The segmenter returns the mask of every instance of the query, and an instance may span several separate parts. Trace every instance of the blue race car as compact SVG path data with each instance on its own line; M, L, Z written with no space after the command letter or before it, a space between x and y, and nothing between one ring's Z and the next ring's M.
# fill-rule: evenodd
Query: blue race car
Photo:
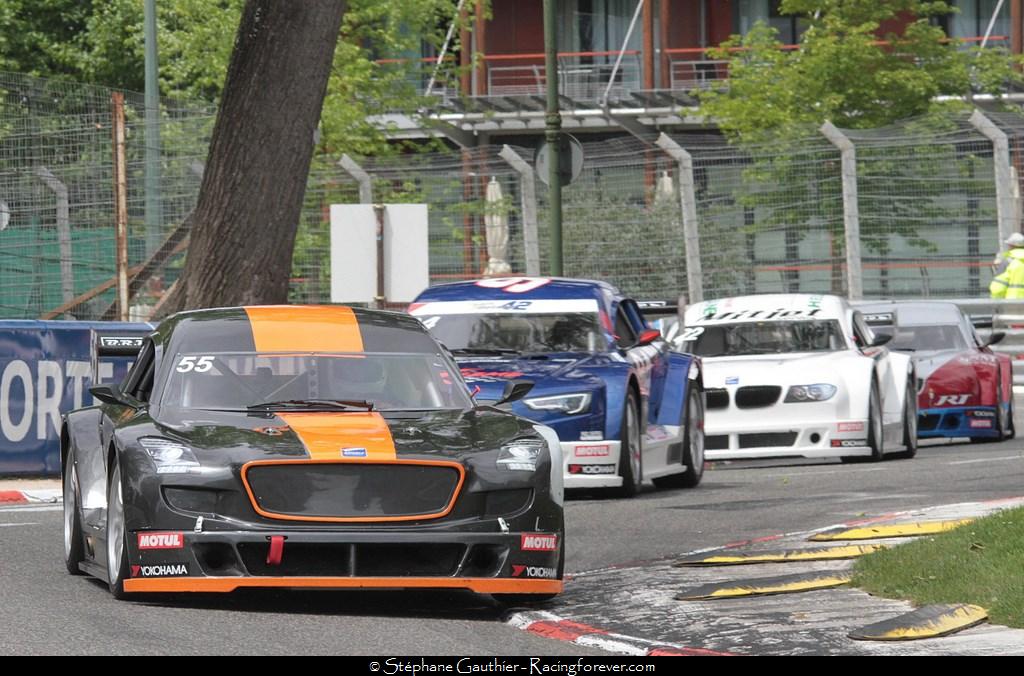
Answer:
M468 384L481 402L502 400L510 381L522 379L535 383L527 397L511 404L512 412L554 428L561 441L566 488L611 488L624 498L635 495L646 478L659 487L695 487L702 479L704 460L704 402L700 362L692 355L671 351L659 332L648 325L635 301L623 297L614 287L604 282L558 278L514 277L485 279L433 286L421 293L408 309L453 353Z

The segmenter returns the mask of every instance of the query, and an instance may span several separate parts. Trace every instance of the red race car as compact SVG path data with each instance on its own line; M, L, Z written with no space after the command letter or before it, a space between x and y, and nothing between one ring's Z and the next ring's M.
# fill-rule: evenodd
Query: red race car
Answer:
M911 352L914 361L918 380L918 438L969 438L978 443L1015 437L1011 358L994 352L989 348L1006 335L996 331L984 340L979 337L971 320L958 306L952 303L926 301L873 303L858 306L876 333L892 333L893 339L887 346L893 350Z

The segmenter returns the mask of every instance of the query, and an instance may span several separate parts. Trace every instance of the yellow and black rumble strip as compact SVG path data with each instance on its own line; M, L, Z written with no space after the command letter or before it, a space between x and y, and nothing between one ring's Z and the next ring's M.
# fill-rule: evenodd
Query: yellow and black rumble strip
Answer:
M937 521L865 526L847 529L830 530L815 534L808 539L815 542L826 541L838 541L863 540L881 538L890 538L913 537L942 533L972 522L973 518L959 520Z
M720 566L818 561L851 559L866 555L888 547L881 544L872 544L868 545L855 545L832 547L769 551L749 551L745 552L725 551L695 555L681 559L673 565L677 567L706 566Z
M675 600L710 600L795 593L836 587L848 584L851 579L851 573L843 571L824 571L815 573L801 574L709 584L683 591L675 596Z
M977 625L987 620L987 611L979 606L966 604L940 604L926 606L888 620L869 625L849 633L849 638L856 640L887 641L915 640L945 636Z

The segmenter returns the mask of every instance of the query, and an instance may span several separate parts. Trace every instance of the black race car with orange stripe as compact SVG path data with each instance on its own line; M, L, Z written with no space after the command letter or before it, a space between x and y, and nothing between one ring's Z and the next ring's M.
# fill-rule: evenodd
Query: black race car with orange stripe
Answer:
M65 557L68 571L104 579L116 598L139 592L227 592L244 587L338 588L460 588L522 601L545 599L561 591L564 553L562 464L558 439L551 429L491 407L475 405L455 364L415 318L400 314L332 306L277 306L190 311L168 318L150 335L137 339L137 359L122 384L93 387L101 404L67 413L61 429ZM518 381L507 388L508 400L524 395L529 385ZM101 340L123 351L132 340Z

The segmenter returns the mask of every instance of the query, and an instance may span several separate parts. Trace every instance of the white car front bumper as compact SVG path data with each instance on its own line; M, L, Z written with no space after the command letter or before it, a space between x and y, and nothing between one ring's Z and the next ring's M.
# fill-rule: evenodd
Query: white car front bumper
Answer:
M871 450L867 443L867 420L824 420L820 418L802 419L780 419L771 415L764 409L740 412L734 409L727 412L707 412L705 428L705 458L710 460L771 458L790 457L819 458L849 456L871 456Z

